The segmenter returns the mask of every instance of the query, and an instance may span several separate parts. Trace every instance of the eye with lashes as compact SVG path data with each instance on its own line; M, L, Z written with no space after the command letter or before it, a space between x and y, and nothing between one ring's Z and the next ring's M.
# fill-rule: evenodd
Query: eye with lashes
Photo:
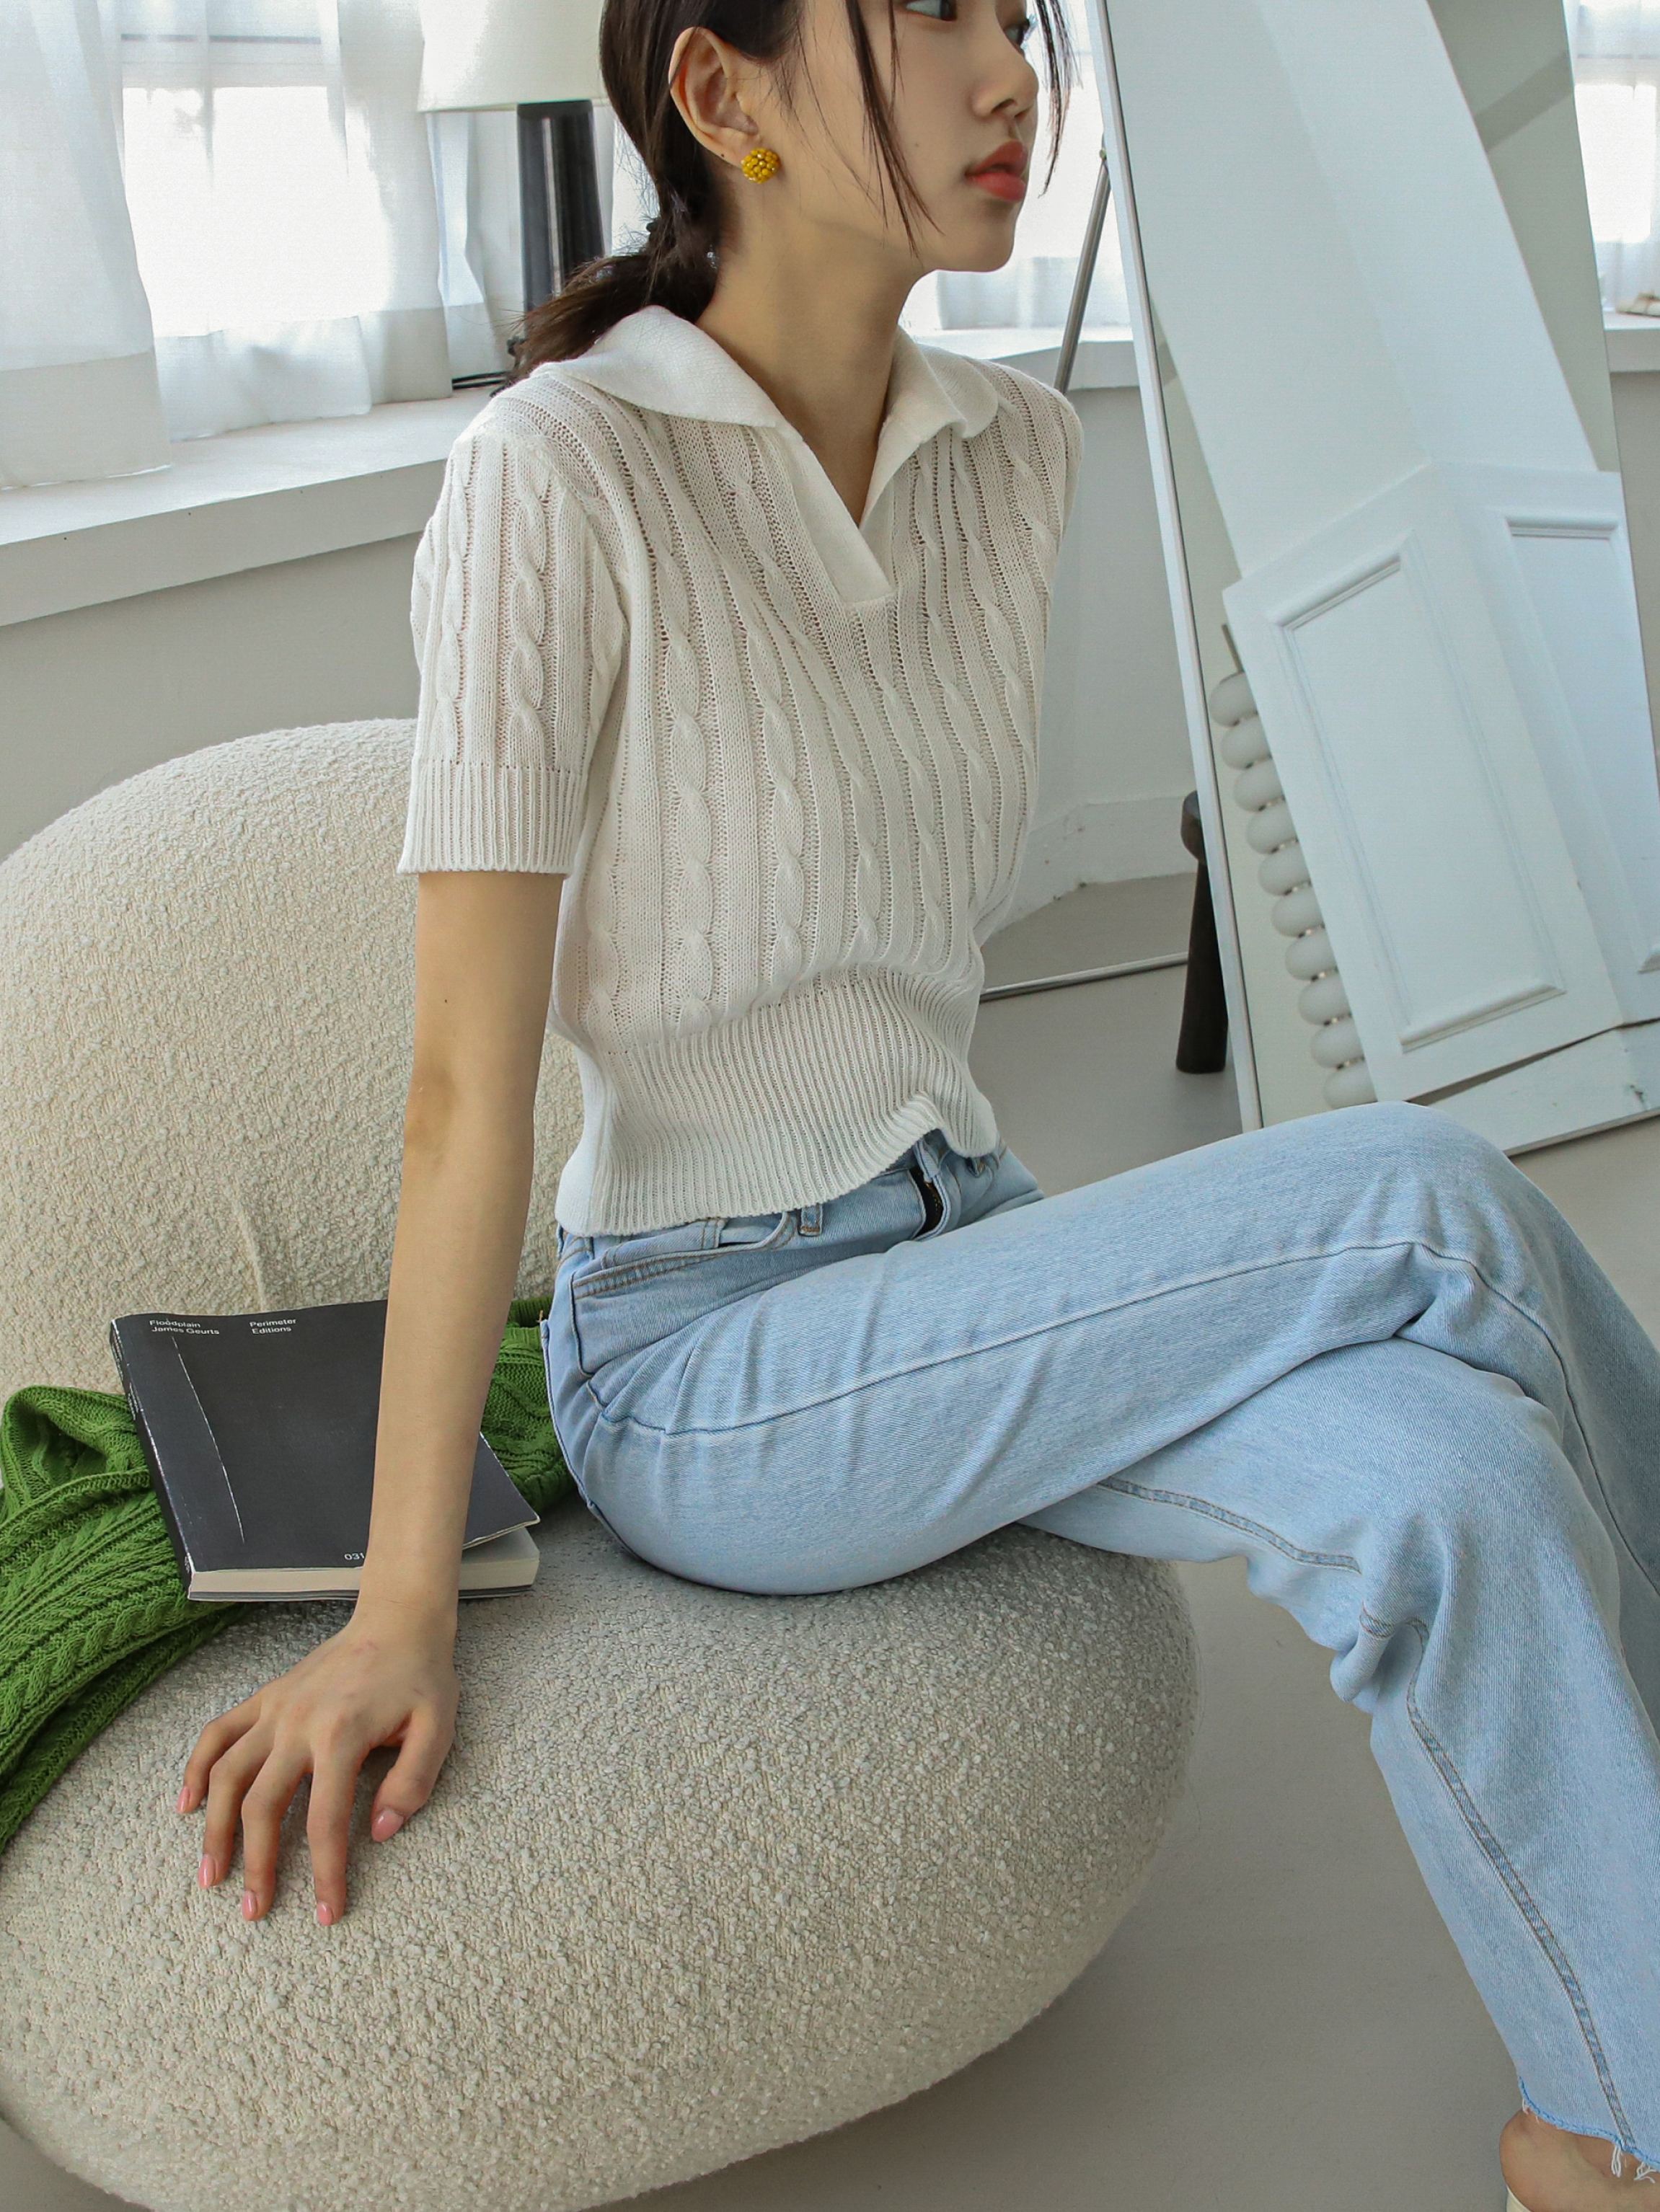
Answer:
M958 20L958 0L903 0L904 11L928 14L935 21L953 21ZM1034 26L1031 17L1024 15L1005 27L1006 34L1017 48L1023 48Z

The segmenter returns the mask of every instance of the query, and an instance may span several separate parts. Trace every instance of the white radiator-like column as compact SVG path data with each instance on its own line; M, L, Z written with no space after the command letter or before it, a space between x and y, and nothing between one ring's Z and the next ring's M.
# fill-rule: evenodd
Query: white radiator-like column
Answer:
M1322 1087L1328 1105L1340 1108L1377 1099L1358 1030L1302 850L1246 677L1237 673L1213 687L1209 701L1210 715L1226 732L1217 748L1225 764L1237 770L1232 797L1254 818L1247 833L1252 848L1263 855L1257 881L1274 899L1271 919L1277 932L1292 940L1285 957L1286 968L1304 987L1298 998L1298 1012L1316 1030L1310 1047L1316 1065L1329 1071Z

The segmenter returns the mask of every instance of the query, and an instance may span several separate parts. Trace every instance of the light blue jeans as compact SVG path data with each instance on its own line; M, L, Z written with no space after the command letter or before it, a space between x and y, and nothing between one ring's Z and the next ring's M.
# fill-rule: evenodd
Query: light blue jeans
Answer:
M1429 1888L1517 2069L1523 2100L1543 2118L1660 2166L1660 1354L1559 1212L1504 1154L1433 1109L1382 1103L1281 1124L1048 1197L1008 1146L970 1158L933 1129L891 1167L846 1194L769 1215L704 1218L631 1235L561 1235L555 1298L543 1334L551 1411L564 1455L591 1510L640 1559L683 1577L753 1593L824 1592L899 1576L1014 1521L1117 1553L1201 1562L1243 1553L1250 1583L1331 1652L1334 1689L1371 1716L1371 1744Z

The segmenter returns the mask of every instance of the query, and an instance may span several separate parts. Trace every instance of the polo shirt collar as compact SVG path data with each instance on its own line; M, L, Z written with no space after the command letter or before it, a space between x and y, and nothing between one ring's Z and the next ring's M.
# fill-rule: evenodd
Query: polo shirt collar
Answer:
M809 445L762 387L712 336L691 321L654 302L621 318L580 356L545 365L637 405L673 416L770 428L782 437L794 476L812 507L836 510L817 517L841 551L826 561L843 592L855 599L878 597L891 586L867 535L885 489L903 465L928 440L948 428L970 437L985 428L995 415L999 398L994 382L977 363L945 349L921 346L903 328L897 330L891 376L864 515L856 526ZM861 543L848 544L849 532Z
M584 353L559 365L621 398L660 411L702 419L794 428L763 388L707 331L660 304L650 304L618 319ZM903 428L918 445L940 428L953 427L971 436L986 427L996 410L996 392L992 381L975 362L942 349L923 348L903 327L897 330L884 430Z

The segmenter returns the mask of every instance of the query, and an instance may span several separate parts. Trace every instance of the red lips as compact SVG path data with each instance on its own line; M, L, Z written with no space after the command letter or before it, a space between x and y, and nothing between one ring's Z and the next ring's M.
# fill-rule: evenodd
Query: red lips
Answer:
M1018 140L1009 140L976 166L965 172L967 180L979 184L983 192L1012 205L1017 205L1025 198L1028 150Z
M1029 153L1024 143L1012 138L998 147L994 153L968 170L965 173L973 178L994 170L1003 170L1024 179L1027 170Z

